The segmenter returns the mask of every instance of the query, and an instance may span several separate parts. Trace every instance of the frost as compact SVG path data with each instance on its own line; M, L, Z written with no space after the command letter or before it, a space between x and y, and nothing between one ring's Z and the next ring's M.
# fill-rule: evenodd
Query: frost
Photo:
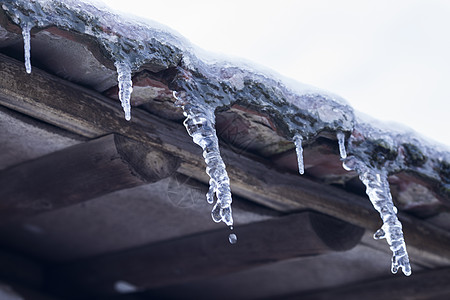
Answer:
M396 215L397 210L393 203L387 178L387 174L386 170L378 170L368 167L365 163L354 156L350 156L344 161L343 165L346 170L355 170L358 174L360 179L366 187L366 192L375 209L378 211L383 221L383 225L374 235L374 239L381 239L386 238L387 241L393 254L391 270L395 275L400 267L407 277L411 274L411 269L402 230L402 225Z
M22 33L24 44L24 50L25 68L27 73L30 74L31 72L31 63L30 52L31 48L30 41L30 33L31 27L28 23L24 23L22 26Z
M130 101L132 90L131 68L129 64L122 62L116 62L115 65L117 70L118 76L119 98L125 114L125 118L128 122L131 118L131 106Z
M180 105L186 118L183 124L186 128L188 133L193 139L193 141L203 149L203 156L207 166L206 171L210 178L210 185L209 190L206 196L208 203L213 204L215 196L217 200L212 210L212 219L216 222L223 222L229 226L233 226L233 220L231 206L232 201L230 185L230 181L223 161L220 154L218 140L215 128L215 119L214 110L194 105L177 98L177 105Z
M338 132L337 135L338 142L340 155L341 159L345 159L347 156L345 145L345 136L342 132Z
M301 135L297 134L294 137L294 141L296 148L297 159L299 172L300 174L304 174L304 169L303 152L302 143L303 139Z

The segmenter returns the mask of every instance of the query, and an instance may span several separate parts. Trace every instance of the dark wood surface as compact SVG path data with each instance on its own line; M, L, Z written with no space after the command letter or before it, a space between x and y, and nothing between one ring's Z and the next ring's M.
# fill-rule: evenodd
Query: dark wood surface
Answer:
M0 172L0 223L24 218L43 212L57 209L85 201L115 191L133 187L161 179L169 176L178 168L178 160L157 150L148 147L144 148L141 144L126 138L115 135L109 135L104 137L70 147L18 165Z
M346 287L327 290L307 295L303 294L296 295L292 295L283 299L324 300L344 299L353 300L375 300L386 299L409 300L430 299L439 300L450 299L450 268L445 268L421 272L414 274L410 277L398 276L392 276L391 278L381 280L358 284Z
M146 246L114 254L108 254L94 258L58 265L52 271L51 281L64 290L78 290L88 293L115 294L114 285L121 280L134 285L139 290L178 284L247 269L251 267L286 259L302 256L318 255L335 251L343 251L353 248L361 239L364 229L352 225L321 214L310 212L304 212L237 227L234 231L238 237L238 243L231 245L228 240L228 235L232 232L227 229L203 233L174 240ZM67 283L71 288L67 288Z
M205 172L205 166L200 148L193 143L182 125L158 118L134 108L131 123L124 120L120 104L91 91L80 87L34 68L32 74L28 75L24 72L22 63L0 54L0 104L23 113L89 138L94 138L111 133L118 133L141 143L146 147L154 148L179 158L182 163L177 171L207 184L209 179ZM223 146L221 152L224 158L231 181L232 192L242 197L283 212L293 212L300 209L312 209L332 216L372 231L378 230L382 222L367 198L346 192L338 188L319 183L291 174L280 173L271 168L269 162L257 161L231 151ZM399 214L404 226L405 236L412 261L430 266L450 264L450 234L415 218Z

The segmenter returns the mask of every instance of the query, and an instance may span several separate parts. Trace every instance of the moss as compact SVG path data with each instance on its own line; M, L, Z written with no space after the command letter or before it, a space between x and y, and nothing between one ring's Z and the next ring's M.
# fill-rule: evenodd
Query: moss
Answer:
M418 147L414 145L409 143L401 144L405 151L405 163L409 166L414 166L419 167L426 163L427 159L427 157L422 153Z
M371 160L377 164L378 165L384 165L387 160L392 161L396 159L398 155L398 153L396 149L392 149L386 141L379 139L376 140L368 142L372 144L372 145L368 147L368 150L372 150L370 152Z

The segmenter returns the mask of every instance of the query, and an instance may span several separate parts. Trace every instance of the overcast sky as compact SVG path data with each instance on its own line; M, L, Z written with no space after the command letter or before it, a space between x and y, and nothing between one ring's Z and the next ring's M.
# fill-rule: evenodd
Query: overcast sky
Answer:
M392 1L357 1L312 0L308 1L251 1L247 0L207 1L188 1L102 0L114 9L137 15L160 22L179 32L193 43L206 50L244 58L265 66L295 80L334 92L347 100L354 108L379 120L391 120L407 125L423 135L450 146L450 1Z

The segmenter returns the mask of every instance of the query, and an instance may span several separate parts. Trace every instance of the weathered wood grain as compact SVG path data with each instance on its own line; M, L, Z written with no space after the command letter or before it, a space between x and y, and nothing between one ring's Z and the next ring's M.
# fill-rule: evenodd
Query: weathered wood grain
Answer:
M150 148L145 148L140 144L127 138L116 135L110 135L70 147L18 165L0 172L0 223L23 218L43 212L57 209L91 199L114 191L137 186L150 182L154 182L171 175L178 168L178 160L172 156Z
M146 147L151 147L180 158L181 162L179 172L208 184L209 179L205 172L205 166L200 148L193 143L182 125L168 121L134 109L131 123L124 120L120 104L91 91L65 81L34 68L32 74L28 75L23 70L23 64L0 54L0 104L81 135L92 138L114 132L140 142ZM270 167L270 162L252 159L235 153L222 146L221 150L231 179L232 193L280 211L287 212L308 208L327 214L373 231L377 230L381 225L381 221L367 198L355 195L334 187L314 182L300 176L280 173ZM405 235L412 261L432 266L450 264L450 234L442 231L417 219L399 214L404 226Z
M115 282L124 281L133 285L138 290L142 290L187 282L237 271L264 264L294 257L316 255L336 251L343 251L353 248L359 241L365 230L322 214L310 212L303 212L237 227L235 231L239 239L237 243L232 245L228 242L227 237L230 232L227 228L218 231L208 232L156 244L152 244L123 252L98 257L56 266L51 274L53 285L62 286L74 284L69 290L79 290L87 293L112 294L118 293L114 290Z

